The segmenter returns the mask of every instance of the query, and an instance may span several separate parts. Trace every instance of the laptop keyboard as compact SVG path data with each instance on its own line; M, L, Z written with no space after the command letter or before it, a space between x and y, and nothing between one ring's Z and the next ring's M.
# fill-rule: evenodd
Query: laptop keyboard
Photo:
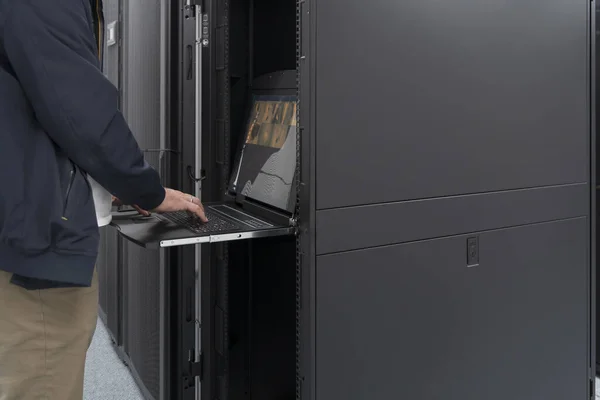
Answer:
M202 234L238 229L237 225L224 219L205 208L205 214L208 220L209 221L205 223L195 216L189 214L185 211L170 212L162 214L167 219L177 224L185 227L195 233Z

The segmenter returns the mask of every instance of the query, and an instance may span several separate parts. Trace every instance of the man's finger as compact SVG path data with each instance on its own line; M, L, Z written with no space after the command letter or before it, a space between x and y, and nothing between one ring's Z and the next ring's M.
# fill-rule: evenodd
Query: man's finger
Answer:
M147 217L151 215L149 211L143 209L136 205L131 206L140 214Z
M203 222L207 222L208 221L206 217L203 209L199 206L193 203L188 201L186 204L186 210L194 214L200 218Z

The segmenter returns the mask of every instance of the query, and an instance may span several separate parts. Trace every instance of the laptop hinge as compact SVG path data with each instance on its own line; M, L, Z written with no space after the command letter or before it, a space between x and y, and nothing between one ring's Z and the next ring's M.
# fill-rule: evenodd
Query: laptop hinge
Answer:
M286 214L273 210L268 207L253 201L249 199L245 196L238 193L235 197L236 206L259 217L264 218L279 225L288 226L295 226L295 220L291 214Z
M243 206L243 205L246 201L246 196L240 193L237 193L235 199L235 201L238 205Z

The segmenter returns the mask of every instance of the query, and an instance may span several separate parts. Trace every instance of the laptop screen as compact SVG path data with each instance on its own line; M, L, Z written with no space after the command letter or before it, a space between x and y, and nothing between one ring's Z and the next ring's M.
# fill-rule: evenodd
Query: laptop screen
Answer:
M230 181L230 191L284 211L293 212L295 204L296 140L296 122L297 102L295 96L255 95L252 100L250 112L246 127L245 138L242 147L237 156Z

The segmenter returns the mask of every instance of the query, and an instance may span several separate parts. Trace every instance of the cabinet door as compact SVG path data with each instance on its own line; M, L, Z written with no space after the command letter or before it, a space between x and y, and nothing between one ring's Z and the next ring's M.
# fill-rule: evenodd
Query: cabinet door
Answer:
M162 149L164 142L161 129L161 28L161 1L145 2L141 0L121 0L122 14L121 36L122 40L121 60L122 111L141 149ZM164 268L164 257L157 251L149 251L127 243L124 269L126 274L124 292L126 327L125 351L131 362L130 367L146 398L159 400L163 384L161 371L167 361L161 353L161 342L164 331L161 327L161 322L165 308L160 295L164 282L161 272ZM163 165L160 161L164 152L145 152L146 161L156 169L164 173Z
M589 223L585 217L557 222L546 223L324 256L317 257L316 387L318 400L340 399L353 400L424 399L433 400L556 400L589 398L590 338L590 302ZM468 250L477 250L468 261Z
M329 0L316 2L316 135L317 207L321 209L581 182L587 181L589 175L590 83L590 3L585 1L547 0L496 1L492 0L455 0L449 1Z

